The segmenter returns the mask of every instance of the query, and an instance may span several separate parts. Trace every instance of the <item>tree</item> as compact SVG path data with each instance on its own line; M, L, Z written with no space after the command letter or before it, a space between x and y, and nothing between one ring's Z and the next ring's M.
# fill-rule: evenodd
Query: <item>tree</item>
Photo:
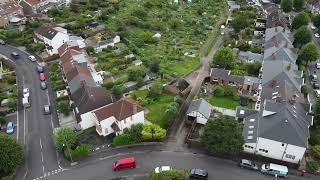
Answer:
M121 84L119 85L117 85L113 86L112 90L112 94L117 98L121 98L121 97L125 90L125 87Z
M313 43L309 43L302 47L302 48L298 56L298 61L301 63L308 64L309 62L316 61L320 56L318 46Z
M151 62L149 67L151 72L157 73L158 71L159 73L160 67L160 62L158 61L155 61Z
M61 101L58 105L58 111L66 116L68 116L70 114L70 110L69 101Z
M20 144L14 139L0 132L0 177L10 176L23 161L24 157L23 146Z
M314 26L318 28L319 30L320 26L320 14L318 14L313 17L313 22Z
M225 92L224 93L224 89L221 85L217 85L219 86L215 86L213 89L213 92L214 96L219 97L220 97L224 96Z
M258 76L260 72L261 66L262 66L261 62L257 61L253 63L247 63L245 66L247 72L249 76Z
M299 13L293 20L292 23L292 27L293 29L297 29L301 27L302 26L307 26L309 24L310 20L310 18L308 14L304 12Z
M309 85L305 84L306 85L302 85L301 90L301 92L304 94L305 98L308 94L308 92L309 94L311 89Z
M241 124L237 121L228 117L221 116L213 121L208 121L206 125L205 126L203 135L201 136L201 140L209 151L213 153L222 154L226 154L235 155L241 152L243 148L242 147L243 143L244 145L244 140L242 135L242 131Z
M137 79L142 78L145 76L146 72L145 68L141 67L140 67L132 66L134 67L129 67L127 71L128 75L128 79L132 81L136 81Z
M283 11L287 13L292 11L293 4L293 0L281 0L281 4L280 2L281 7L283 10Z
M296 11L300 11L304 8L305 2L305 0L293 0L293 7L294 7Z
M147 124L143 126L143 129L141 133L142 135L142 139L147 141L154 140L163 141L166 136L166 130L161 128L159 125L155 124Z
M214 56L214 63L215 63L223 67L224 68L231 68L235 60L235 55L231 49L229 48L222 48L218 50Z
M54 141L57 148L61 150L66 150L66 149L70 150L71 148L75 146L77 140L77 136L75 132L70 128L59 128L54 135Z
M152 86L149 91L148 94L149 97L153 99L155 99L159 98L162 93L163 89L162 83L159 81L155 81L152 85Z
M313 157L317 158L315 159L320 159L320 145L316 145L312 147L312 153Z
M130 134L132 138L133 137L136 141L137 142L141 142L142 138L141 131L142 133L143 128L143 124L139 123L140 124L135 124L130 127L129 129L125 129L124 133L126 134Z
M294 43L293 43L295 47L300 48L306 44L310 42L311 42L312 38L312 34L310 30L309 30L307 26L303 26L299 28L295 31L294 36Z
M233 21L231 21L231 25L235 32L239 32L244 29L250 26L250 22L251 23L249 19L247 18L245 18L239 15L238 15L234 17Z
M314 161L311 161L307 162L307 170L311 173L316 173L320 166L318 162Z
M316 102L313 106L314 119L315 125L316 127L320 127L320 98L317 98Z

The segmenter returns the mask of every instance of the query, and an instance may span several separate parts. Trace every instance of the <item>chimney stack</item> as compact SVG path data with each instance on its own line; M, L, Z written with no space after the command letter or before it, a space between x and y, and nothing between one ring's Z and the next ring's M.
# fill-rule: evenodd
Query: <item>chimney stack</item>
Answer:
M282 98L280 94L281 93L279 93L276 98L276 102L282 102Z
M86 81L85 80L81 80L80 83L81 87L85 87L86 85Z
M274 53L272 53L272 60L275 60L276 58L276 54Z
M297 95L292 95L292 96L289 102L292 104L295 104L297 100Z

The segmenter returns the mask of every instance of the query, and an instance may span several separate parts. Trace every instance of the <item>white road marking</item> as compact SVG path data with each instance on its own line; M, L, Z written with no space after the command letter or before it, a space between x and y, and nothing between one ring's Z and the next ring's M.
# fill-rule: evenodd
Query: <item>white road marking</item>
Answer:
M42 146L41 137L40 139L40 147L42 151Z
M41 152L41 158L43 164L44 161L43 152Z
M26 109L24 106L23 115L24 113L23 117L25 117L23 119L24 123L23 121L24 125L24 131L23 129L24 133L24 138L23 136L24 141L23 139L24 144L26 144L26 137L25 139L26 134L25 129L26 131L26 119L25 121L26 117Z
M44 169L44 165L42 165L42 169L44 176L45 177L46 177Z

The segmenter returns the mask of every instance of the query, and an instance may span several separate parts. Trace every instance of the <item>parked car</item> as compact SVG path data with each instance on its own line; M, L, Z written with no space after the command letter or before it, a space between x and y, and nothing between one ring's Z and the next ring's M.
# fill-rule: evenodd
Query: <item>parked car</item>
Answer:
M12 123L11 121L7 123L6 129L6 133L9 134L13 134L14 132L14 126L13 121Z
M38 73L43 73L44 72L44 68L42 66L38 66L37 65L36 70Z
M50 106L51 105L45 105L44 108L44 114L47 115L51 113Z
M15 58L13 59L17 59L21 56L16 52L12 52L11 55L11 57Z
M0 39L0 45L5 45L6 43L4 40Z
M44 73L40 73L39 75L39 79L42 81L45 81L46 79Z
M198 169L194 169L196 168L190 170L190 179L208 179L208 172L204 171L206 170Z
M318 61L315 65L316 68L319 69L320 69L320 63Z
M24 88L23 91L23 97L29 97L30 92L29 89L30 88Z
M317 82L318 79L316 74L312 74L310 77L313 82Z
M37 61L36 60L35 56L31 55L27 57L29 58L28 59L33 62Z
M313 25L311 25L311 29L314 30L317 28Z
M320 89L320 87L319 83L314 82L313 85L313 89Z
M117 160L117 161L112 164L112 168L114 171L118 171L131 168L135 168L136 167L136 163L135 158L131 157L127 157L129 158L125 158Z
M155 169L155 173L160 173L166 171L170 171L173 169L169 166L162 166L160 167L156 167Z
M317 33L315 33L315 37L318 38L320 38L320 35Z
M257 164L252 161L246 159L242 159L239 164L239 165L241 168L245 168L255 170L259 170L259 168Z
M267 163L269 164L263 164L261 167L261 172L264 174L277 175L279 177L287 177L288 173L288 168L285 166L280 165L271 163Z
M44 90L48 87L47 86L45 81L41 81L40 86L42 90Z
M317 90L314 90L317 97L320 97L320 90L316 89Z

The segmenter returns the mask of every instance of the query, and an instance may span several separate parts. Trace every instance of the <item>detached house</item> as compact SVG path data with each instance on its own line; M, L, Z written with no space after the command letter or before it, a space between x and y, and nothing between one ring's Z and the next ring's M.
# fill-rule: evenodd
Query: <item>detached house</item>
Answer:
M69 40L69 36L66 29L56 26L42 26L35 30L35 36L34 41L36 42L40 42L44 43L46 48L46 52L51 56L57 54L58 54L58 48L62 45Z
M82 129L86 129L95 126L98 134L102 136L106 136L113 133L118 134L122 134L124 129L129 128L133 125L140 123L144 124L144 109L136 102L130 99L124 99L97 109L87 113L81 115L81 122L79 123Z
M212 110L213 108L210 103L203 99L199 99L197 100L193 100L190 105L187 111L187 115L188 119L190 119L194 121L199 124L205 125L209 119L211 115Z

